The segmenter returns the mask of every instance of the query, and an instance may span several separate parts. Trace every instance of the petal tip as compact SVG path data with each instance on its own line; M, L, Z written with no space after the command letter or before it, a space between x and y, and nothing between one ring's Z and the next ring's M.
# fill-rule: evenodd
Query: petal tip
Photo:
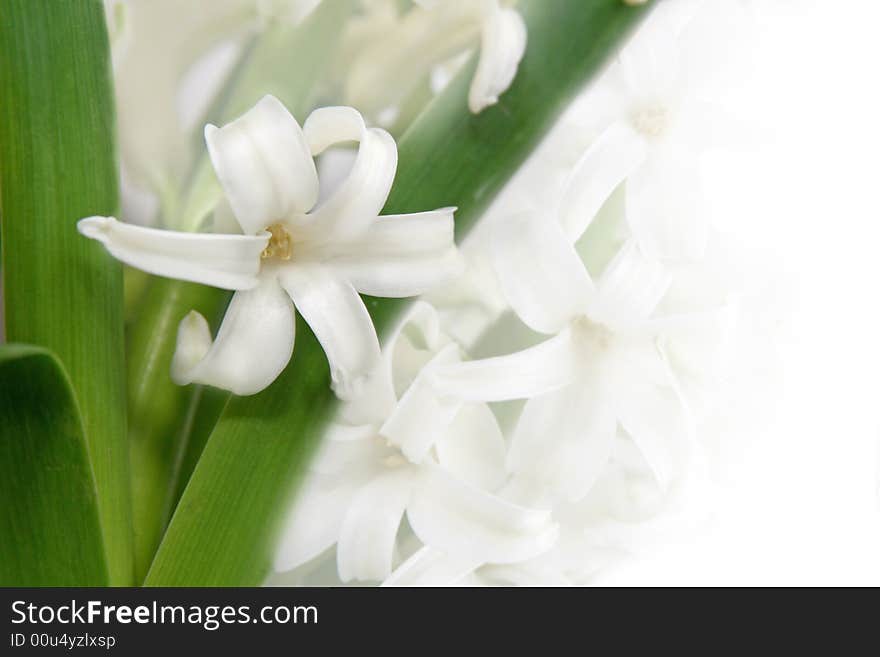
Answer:
M177 385L186 385L194 381L194 371L198 365L205 357L212 343L210 328L206 319L198 311L190 310L179 323L178 328L176 347L172 359L170 376Z
M77 223L77 228L78 232L86 237L101 241L105 241L107 232L112 224L116 219L112 217L104 216L94 216L81 219Z

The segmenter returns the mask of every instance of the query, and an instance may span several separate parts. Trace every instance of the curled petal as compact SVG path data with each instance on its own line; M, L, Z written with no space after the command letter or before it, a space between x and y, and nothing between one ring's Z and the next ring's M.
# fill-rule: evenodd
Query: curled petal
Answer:
M326 268L317 265L285 266L279 271L279 280L292 299L297 309L311 328L324 350L329 362L334 390L341 399L349 399L356 395L379 360L379 343L371 317L355 289L347 282L336 277Z
M199 283L230 290L249 290L259 283L260 255L269 241L266 234L253 236L187 233L163 230L132 225L121 222L112 217L95 216L82 219L77 224L78 231L86 237L100 241L114 257L128 265L155 275Z
M441 364L459 361L457 345L450 344L427 364L404 393L400 400L380 430L381 435L385 436L391 444L398 445L406 458L414 463L422 462L435 442L443 435L455 417L461 404L458 399L441 395L433 386L429 378L432 370Z
M422 7L413 9L398 19L392 19L379 38L370 38L362 50L352 63L346 83L345 95L349 102L372 117L379 118L388 110L397 111L405 99L427 81L433 69L475 45L479 39L481 12L480 3L464 2L448 2L427 4L418 2Z
M453 216L455 207L414 214L379 216L359 240L345 243L343 252L329 253L329 262L363 294L392 298L415 296L450 281L463 270L463 263L455 246Z
M580 361L581 351L577 342L569 330L565 330L559 334L537 345L509 355L439 366L431 372L432 382L436 389L445 394L462 400L486 402L528 398L558 389L573 382L578 376L582 365Z
M448 340L440 331L439 318L433 306L423 301L417 301L410 306L386 340L383 346L381 360L362 393L342 408L342 413L348 422L355 424L373 423L379 424L385 421L395 409L398 399L411 384L425 365Z
M479 60L470 88L468 102L470 111L476 114L488 106L497 103L499 96L507 90L513 80L526 48L527 34L525 23L519 13L513 9L500 7L497 3L493 3L483 22Z
M306 240L318 245L360 238L380 212L385 203L396 173L397 159L397 148L393 138L386 131L376 128L367 128L361 115L352 107L325 107L313 111L304 124L304 132L313 155L319 154L331 145L349 141L359 141L359 150L353 166L348 176L330 197L305 218L298 228Z
M200 383L228 390L239 395L250 395L261 391L274 381L288 363L292 354L295 332L294 309L288 296L273 278L266 278L253 290L236 292L229 305L213 345L207 323L201 315L193 311L182 320L178 329L177 346L172 362L171 378L178 384Z
M558 223L551 217L542 219L529 212L509 218L495 226L491 248L493 263L503 292L514 310L523 322L536 331L551 334L557 333L575 318L585 313L593 291L593 285L585 267L570 241L565 237Z
M264 96L251 110L222 128L211 125L205 127L205 138L213 165L235 215L244 233L255 233L293 213L305 213L314 205L318 196L318 179L313 159L300 126L279 100L272 96Z
M549 511L529 509L508 502L454 478L437 466L425 466L413 491L407 514L411 527L425 545L482 563L510 563L531 558L552 548L558 536L558 528L552 519Z
M576 242L583 234L612 192L644 161L646 153L644 141L627 124L619 122L608 127L588 148L577 163L566 184L560 205L560 221L567 236L571 242Z
M381 581L391 573L395 542L401 519L410 496L414 473L410 468L398 468L378 476L358 491L345 514L340 533L337 550L337 562L340 579L344 582L355 580Z

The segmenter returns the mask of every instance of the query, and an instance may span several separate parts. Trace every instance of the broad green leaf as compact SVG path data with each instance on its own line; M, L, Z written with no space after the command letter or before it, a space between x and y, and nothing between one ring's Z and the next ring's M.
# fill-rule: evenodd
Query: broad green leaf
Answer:
M48 350L25 345L0 345L0 586L95 586L107 584L107 570L96 496L96 490L79 412L71 384L60 362Z
M295 352L290 365L274 384L256 396L231 398L208 442L175 513L146 581L151 585L257 585L267 573L283 510L301 477L334 405L325 355L305 323L298 320ZM458 234L464 233L536 145L575 92L596 72L643 12L615 0L529 0L520 4L527 22L529 45L514 84L495 106L476 116L468 114L466 98L473 64L461 73L448 89L426 108L400 141L398 174L385 213L409 212L456 204ZM367 303L379 329L385 329L405 304L399 301L371 299Z
M115 119L107 35L102 2L57 2L53 0L4 0L0 9L0 209L2 233L6 339L46 347L58 356L71 378L81 412L96 485L111 583L122 585L132 582L132 548L129 474L125 416L122 269L100 244L79 236L75 226L80 217L97 214L115 214L117 207L117 171L113 140Z
M228 292L184 282L151 277L131 323L129 334L129 374L128 378L129 432L131 442L136 576L139 582L144 576L182 489L228 394L209 392L208 397L222 396L218 404L198 405L203 396L197 386L179 387L170 380L170 364L175 347L178 322L191 310L197 310L216 326L231 296ZM269 30L249 50L233 74L227 91L210 111L207 120L223 124L244 112L267 93L275 93L301 121L313 101L314 86L339 37L338 27L351 8L348 1L325 3L298 27L280 23ZM165 223L195 230L221 194L201 137L198 147L201 153L194 168L189 195L177 205L183 214ZM194 446L188 445L195 426Z

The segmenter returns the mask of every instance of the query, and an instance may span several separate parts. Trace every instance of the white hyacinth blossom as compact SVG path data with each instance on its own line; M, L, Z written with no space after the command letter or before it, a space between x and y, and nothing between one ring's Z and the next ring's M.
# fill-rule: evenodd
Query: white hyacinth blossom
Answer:
M494 493L507 481L504 466L505 442L491 410L483 403L465 404L437 397L425 380L436 367L459 361L459 347L440 330L438 317L430 304L417 303L387 343L376 376L364 397L343 408L339 420L328 430L304 488L297 497L275 558L275 571L284 572L302 565L335 544L339 579L382 581L391 574L403 515L423 546L444 555L450 554L463 574L485 563L516 563L546 552L554 545L558 531L548 512L515 505Z
M495 227L491 250L500 285L514 312L530 329L552 337L535 346L508 355L442 366L432 372L432 383L441 393L469 401L528 400L512 437L506 464L521 488L532 486L538 492L532 502L541 504L582 499L607 464L619 424L632 437L663 486L669 483L681 466L689 434L688 413L662 347L661 338L674 341L678 323L667 318L661 321L653 317L670 284L670 275L659 261L645 254L633 240L624 245L595 284L574 247L580 232L570 238L554 217L542 218L533 213L522 213ZM569 204L573 194L569 188L560 211L563 216L576 213Z
M740 17L734 2L662 2L620 54L618 60L591 93L585 94L577 112L587 118L586 123L598 136L579 162L584 173L611 190L626 180L627 220L645 252L666 261L697 260L703 255L710 234L701 184L699 157L702 151L714 145L723 132L730 133L732 124L721 107L708 101L707 87L720 64L705 45L706 33L718 34L722 29L707 30L707 21L733 30ZM566 228L570 236L580 229L576 222Z
M500 0L416 0L416 5L376 39L372 39L358 54L347 82L347 96L352 104L370 111L373 116L380 116L384 110L395 108L439 67L478 47L479 55L467 98L470 112L477 113L494 104L512 83L526 47L527 36L525 23L517 11Z
M102 242L117 259L150 273L236 291L214 342L205 318L193 311L181 321L171 375L178 384L204 383L244 395L256 393L274 381L291 358L294 342L296 308L313 330L328 357L335 391L341 398L350 397L379 359L379 344L372 321L358 293L389 297L417 296L455 273L460 263L453 239L453 208L446 208L416 214L379 216L395 176L398 155L394 139L383 130L366 126L360 114L350 106L315 109L301 127L277 98L266 96L244 115L221 128L206 126L205 135L212 163L243 234L180 233L127 225L111 217L89 217L78 222L80 233ZM349 176L324 202L317 204L319 184L313 158L335 143L357 141L360 148Z

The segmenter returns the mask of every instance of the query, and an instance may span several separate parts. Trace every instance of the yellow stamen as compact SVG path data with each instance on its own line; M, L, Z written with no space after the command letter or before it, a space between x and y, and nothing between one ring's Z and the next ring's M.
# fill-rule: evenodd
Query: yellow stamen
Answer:
M267 228L270 234L270 240L260 256L265 259L277 258L283 260L290 260L292 253L292 241L286 229L280 224L274 224Z

